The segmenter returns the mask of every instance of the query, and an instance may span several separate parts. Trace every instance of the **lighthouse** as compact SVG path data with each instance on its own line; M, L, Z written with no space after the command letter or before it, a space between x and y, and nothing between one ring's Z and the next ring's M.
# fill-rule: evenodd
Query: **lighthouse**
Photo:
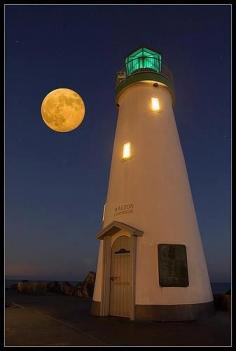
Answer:
M118 73L115 94L118 113L117 121L106 201L104 207L102 225L97 237L100 243L91 313L97 316L109 316L126 317L133 320L180 321L197 319L210 314L213 310L213 299L204 252L194 206L184 158L176 125L173 109L175 98L172 74L163 61L163 56L160 52L142 47L128 54L124 63L124 69Z

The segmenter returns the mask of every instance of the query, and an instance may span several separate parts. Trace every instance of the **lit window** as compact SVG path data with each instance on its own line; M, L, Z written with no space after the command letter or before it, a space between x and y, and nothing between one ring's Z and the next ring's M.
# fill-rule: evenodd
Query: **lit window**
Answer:
M151 107L153 111L158 111L160 110L160 106L159 99L157 98L153 98L155 97L151 98Z
M129 141L127 144L126 142L123 146L123 159L129 159L131 156L131 144Z

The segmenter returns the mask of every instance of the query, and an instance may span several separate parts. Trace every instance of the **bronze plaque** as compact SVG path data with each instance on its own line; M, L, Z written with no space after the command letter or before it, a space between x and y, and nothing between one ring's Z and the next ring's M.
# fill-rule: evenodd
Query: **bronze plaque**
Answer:
M189 285L188 277L187 260L186 249L185 245L165 244L158 244L158 252L159 274L159 282L160 286L167 287L185 287Z

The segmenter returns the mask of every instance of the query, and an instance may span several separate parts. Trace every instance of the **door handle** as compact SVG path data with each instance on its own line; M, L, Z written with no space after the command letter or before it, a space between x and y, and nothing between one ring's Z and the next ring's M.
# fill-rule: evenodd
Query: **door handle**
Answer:
M109 280L113 281L119 278L119 276L114 276L109 278L111 279Z

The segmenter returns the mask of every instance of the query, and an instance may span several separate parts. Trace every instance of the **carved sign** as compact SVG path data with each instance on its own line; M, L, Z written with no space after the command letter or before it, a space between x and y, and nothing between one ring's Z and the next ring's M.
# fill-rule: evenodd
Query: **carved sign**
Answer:
M132 213L134 208L134 204L132 203L128 203L130 204L122 204L116 207L114 211L114 216L122 215L125 214Z
M186 249L185 245L164 244L160 244L158 247L158 252L159 274L159 282L160 286L167 287L185 287L189 285L188 277L187 260Z

